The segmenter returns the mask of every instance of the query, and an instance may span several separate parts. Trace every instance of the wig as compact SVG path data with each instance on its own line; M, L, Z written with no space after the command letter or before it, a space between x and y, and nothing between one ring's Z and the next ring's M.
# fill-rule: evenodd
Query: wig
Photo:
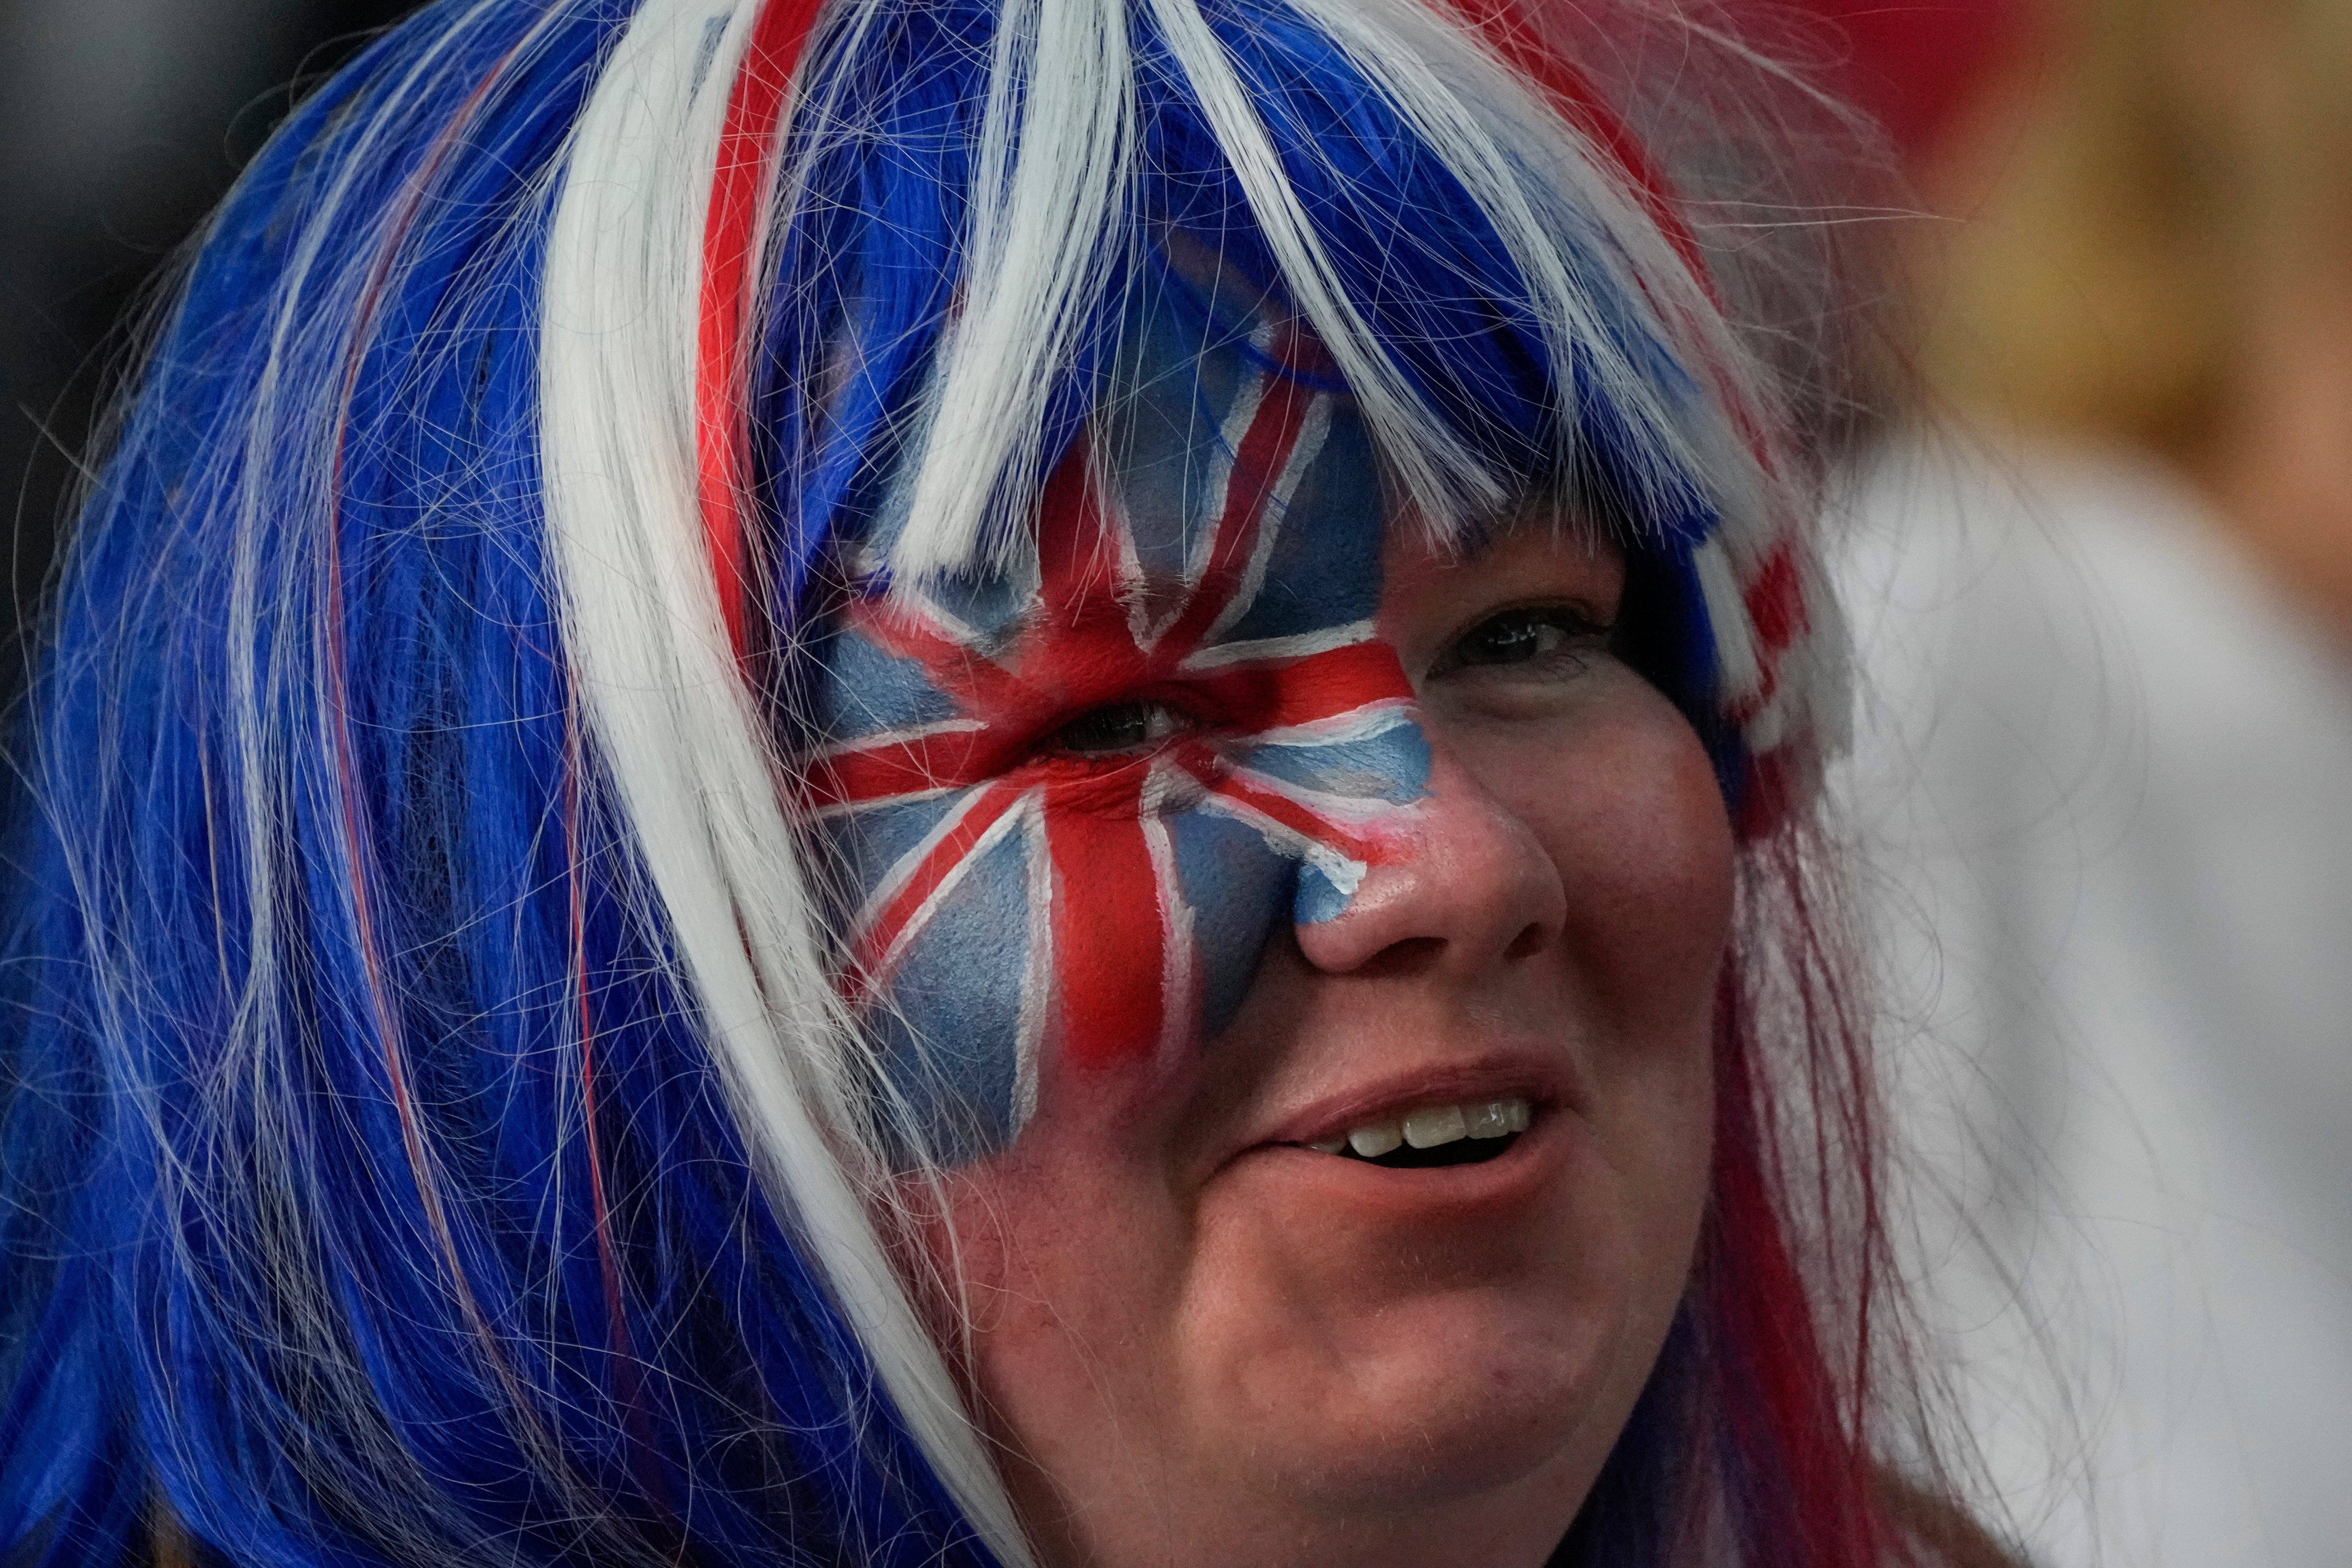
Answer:
M1840 630L1811 554L1838 279L1775 182L1781 110L1746 113L1727 82L1772 77L1708 26L1650 10L1416 0L439 0L373 46L294 112L199 239L94 479L59 588L28 742L0 1106L0 1555L16 1563L1027 1563L1033 1553L908 1269L887 1194L961 1157L887 1059L908 1043L857 999L822 810L811 672L832 602L1018 574L1047 492L1101 413L1153 298L1217 321L1197 258L1248 283L1315 353L1244 347L1263 384L1346 392L1400 525L1459 538L1538 498L1606 530L1628 552L1640 663L1706 741L1743 842L1742 922L1719 1005L1715 1201L1682 1315L1646 1396L1559 1561L1664 1564L1709 1539L1752 1564L1853 1565L1880 1560L1868 1476L1872 1198L1867 1089L1807 849L1813 779L1843 720ZM1301 847L1297 875L1346 873Z

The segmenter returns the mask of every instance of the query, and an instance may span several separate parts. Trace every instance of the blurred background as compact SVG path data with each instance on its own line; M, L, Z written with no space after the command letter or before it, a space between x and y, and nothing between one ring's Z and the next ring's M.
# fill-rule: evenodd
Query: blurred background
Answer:
M12 703L22 684L24 610L47 571L64 506L101 395L121 366L124 321L175 247L226 191L237 170L287 111L299 85L333 68L365 34L413 7L401 0L0 0L0 517L11 524L5 642L0 642L0 702Z
M1853 215L1895 232L1897 353L1917 384L1853 463L1839 506L1843 574L1865 651L1854 758L1842 776L1862 851L1864 933L1885 975L1886 1068L1915 1155L1907 1248L1957 1405L1985 1441L1975 1485L1994 1522L2050 1567L2305 1568L2352 1562L2352 0L1738 0L1880 121L1917 195L1916 212ZM0 0L0 501L11 524L10 628L47 572L80 453L160 269L300 90L406 5L374 0ZM21 633L0 644L0 701L21 687Z
M1863 855L1864 933L1883 976L1885 1070L1911 1143L1910 1264L1968 1427L1983 1440L1979 1496L2033 1558L2045 1563L2304 1568L2352 1562L2352 3L2326 0L1822 0L1850 22L1849 91L1882 110L1923 215L1898 226L1902 339L1921 394L1848 475L1842 571L1864 652L1854 755L1843 776Z

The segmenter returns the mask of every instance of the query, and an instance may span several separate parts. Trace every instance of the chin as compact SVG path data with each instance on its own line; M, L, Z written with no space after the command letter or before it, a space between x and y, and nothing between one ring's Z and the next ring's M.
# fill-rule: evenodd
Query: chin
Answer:
M1249 1448L1265 1482L1339 1510L1420 1506L1549 1481L1565 1494L1581 1495L1608 1447L1577 1441L1584 1432L1612 1433L1623 1418L1612 1387L1612 1367L1623 1363L1630 1336L1625 1321L1575 1317L1497 1291L1445 1293L1387 1303L1351 1323L1322 1324L1346 1342L1328 1357L1301 1352L1297 1341L1250 1362L1230 1394L1247 1401L1261 1388L1234 1436Z
M1217 1422L1264 1483L1344 1511L1421 1506L1522 1487L1558 1490L1564 1499L1563 1529L1632 1406L1672 1312L1673 1300L1651 1300L1623 1215L1610 1214L1608 1173L1563 1161L1524 1203L1480 1215L1474 1205L1433 1205L1426 1216L1381 1213L1349 1216L1331 1203L1302 1204L1293 1215L1269 1194L1235 1192L1232 1213L1208 1208L1179 1331L1179 1362L1201 1370L1184 1402L1203 1423ZM1341 1169L1333 1179L1377 1180Z

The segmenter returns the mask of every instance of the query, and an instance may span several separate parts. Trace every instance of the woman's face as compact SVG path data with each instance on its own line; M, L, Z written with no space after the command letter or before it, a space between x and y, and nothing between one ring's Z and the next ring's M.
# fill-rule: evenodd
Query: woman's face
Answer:
M846 612L833 660L835 743L813 784L853 878L851 987L884 1028L907 1101L956 1159L929 1235L950 1321L969 1319L971 1377L1030 1525L1055 1562L1095 1564L1541 1563L1563 1534L1643 1387L1684 1287L1707 1187L1712 1004L1730 918L1732 839L1708 758L1681 714L1608 649L1625 576L1619 552L1540 519L1452 554L1378 521L1370 452L1341 398L1268 415L1279 379L1217 375L1202 370L1160 429L1146 398L1049 495L1038 574L992 613L873 599ZM1248 438L1273 418L1287 437L1254 481ZM1272 606L1289 616L1278 639L1236 635Z

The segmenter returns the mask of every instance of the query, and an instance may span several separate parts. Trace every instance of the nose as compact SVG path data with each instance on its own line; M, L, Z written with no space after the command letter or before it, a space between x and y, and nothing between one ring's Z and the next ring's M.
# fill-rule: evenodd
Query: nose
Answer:
M1531 958L1559 942L1566 920L1566 894L1559 868L1528 826L1481 785L1472 772L1433 738L1427 794L1413 804L1339 914L1295 926L1298 946L1309 963L1329 973L1405 968L1472 975L1487 966Z

